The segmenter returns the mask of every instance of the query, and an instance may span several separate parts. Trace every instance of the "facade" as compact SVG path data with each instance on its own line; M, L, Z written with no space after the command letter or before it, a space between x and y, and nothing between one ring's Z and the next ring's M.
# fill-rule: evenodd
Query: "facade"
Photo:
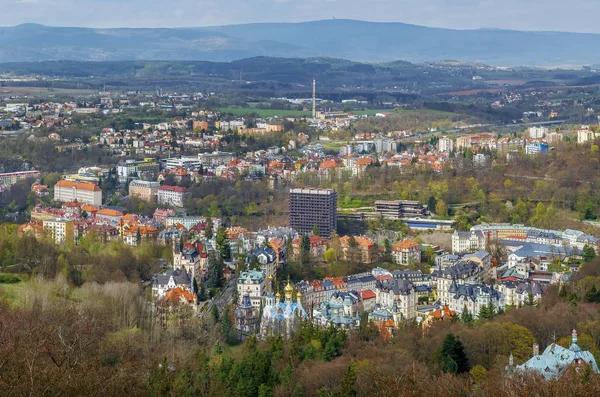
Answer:
M48 233L58 245L65 242L75 242L77 238L77 230L75 227L75 223L73 220L58 218L51 220L47 220L43 222L43 230Z
M158 190L160 187L160 183L156 182L152 182L139 180L135 180L129 183L129 197L136 197L143 201L150 202L157 202Z
M444 269L433 272L432 277L437 278L437 292L438 298L442 304L449 304L453 292L451 291L452 285L456 284L461 285L467 283L478 284L483 281L484 273L484 269L476 262L468 260L462 260Z
M356 245L354 248L352 245L352 237L346 236L340 237L340 244L344 261L361 263L366 264L370 264L376 261L378 252L377 251L377 246L371 238L364 236L359 236L354 238Z
M16 183L21 180L24 180L28 178L39 178L41 172L37 171L19 171L21 172L4 173L0 173L0 185L6 186L10 186Z
M159 232L158 229L151 226L137 225L124 229L123 228L122 237L124 242L129 245L136 246L140 244L145 241L152 240L156 240Z
M288 279L288 283L284 289L285 301L281 302L279 292L274 293L271 279L269 281L266 288L263 311L260 324L260 339L264 340L272 336L280 336L285 339L292 337L295 333L298 327L308 316L302 305L302 296L300 292L297 292L295 302L293 299L293 294L294 290Z
M379 200L375 202L375 211L383 217L387 219L392 219L396 220L401 219L417 217L426 217L430 215L428 209L424 207L417 201L402 200L386 201Z
M119 181L123 183L127 181L130 178L138 178L144 173L150 173L155 174L159 172L160 168L159 164L154 159L150 158L146 158L141 161L131 160L127 160L123 163L118 164L117 169L117 173Z
M221 165L225 165L236 158L235 153L225 152L220 152L216 151L211 153L199 153L198 158L200 162L203 166L207 166L214 167Z
M463 232L455 231L452 236L452 252L455 254L465 253L469 252L473 252L486 249L487 242L486 235L481 231L474 231L473 229L469 232Z
M175 186L161 186L158 190L158 203L164 205L171 205L177 207L183 207L189 195L189 190L186 188Z
M548 152L549 148L548 144L536 142L532 143L528 143L525 148L525 153L529 155L534 155L536 154Z
M263 271L253 270L241 272L241 273L237 281L238 299L239 299L238 304L241 304L244 296L248 294L252 306L257 309L260 308L262 299L265 292L265 277ZM267 280L270 284L272 281L272 277Z
M319 306L313 309L312 318L313 323L318 326L326 328L330 326L339 329L351 330L357 328L360 323L360 316L358 308L359 295L349 292L335 292L328 300L321 302Z
M484 284L458 284L452 280L448 293L448 307L453 311L460 315L466 310L476 318L478 317L481 310L491 305L496 311L501 310L505 310L505 303L503 294L491 286Z
M250 335L257 333L258 329L258 319L257 310L252 303L251 299L249 294L245 294L242 298L240 303L238 307L235 312L236 322L236 327L240 335L240 339L243 340Z
M69 202L76 201L98 207L102 205L102 190L96 184L85 182L78 182L67 180L60 180L54 187L54 200L60 202Z
M540 126L538 127L534 126L529 128L529 137L532 139L541 139L545 137L548 133L548 129L549 128Z
M254 249L251 254L247 258L247 263L250 264L255 256L259 264L261 270L267 278L275 276L277 261L277 256L276 252L273 248L262 245Z
M309 236L310 245L310 249L309 253L313 260L321 261L325 252L327 248L327 241L319 236ZM293 240L291 244L293 252L294 259L298 261L301 257L302 247L302 237L298 237L297 239Z
M167 169L178 169L176 168L185 169L191 169L199 167L202 164L198 158L190 157L182 157L180 158L169 158L166 160L165 167Z
M595 135L593 131L588 128L590 127L585 127L581 126L583 127L579 129L577 133L577 140L578 144L582 144L595 139Z
M452 152L454 148L454 144L453 140L445 136L441 138L440 138L438 142L438 151L448 153Z
M176 270L168 271L162 274L155 275L152 280L152 287L153 297L156 299L160 299L164 297L169 290L176 288L181 288L191 292L193 287L193 281L191 275L184 269L174 269Z
M376 306L380 308L386 309L397 314L393 317L397 324L400 320L408 320L416 318L416 312L418 300L415 285L410 281L398 279L393 279L378 283L376 290Z
M328 239L337 227L337 192L333 189L294 188L290 190L290 214L289 225L301 234L311 234L315 225L318 227L321 236Z
M406 266L413 264L420 263L421 261L421 246L412 240L407 239L396 242L391 248L392 252L392 256L394 263L399 264Z

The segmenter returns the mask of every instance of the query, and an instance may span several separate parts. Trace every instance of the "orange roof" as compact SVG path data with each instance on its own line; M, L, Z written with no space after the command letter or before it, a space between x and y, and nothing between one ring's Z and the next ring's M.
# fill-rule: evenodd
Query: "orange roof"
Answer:
M97 208L93 206L85 204L82 208L82 210L87 212L90 213L98 212L98 208Z
M165 296L161 300L161 302L168 303L187 303L192 304L195 300L194 296L189 291L179 287L171 289L167 292Z
M309 237L311 247L319 245L325 245L327 241L327 240L318 236L313 235Z
M371 158L366 157L368 158L361 158L357 159L355 164L359 166L365 166L374 163L374 160Z
M360 295L362 300L376 298L376 293L369 289L368 290L364 290L359 292L359 296Z
M339 165L336 161L332 160L325 160L320 164L320 168L322 169L337 168L339 167Z
M124 234L130 236L135 236L139 229L141 237L142 236L149 236L154 235L158 233L158 229L155 228L151 226L134 226L129 229L124 231Z
M61 180L55 185L55 189L56 187L65 188L75 188L79 190L97 191L101 191L100 187L92 183L84 182L79 182L67 180Z
M394 244L391 248L394 251L399 251L415 249L419 247L419 244L418 244L412 240L408 239L404 240L401 240Z
M122 215L124 214L119 211L107 208L102 208L104 209L100 209L97 213L98 216L121 217L124 216Z
M436 319L450 318L456 314L456 312L452 310L451 311L447 305L445 305L440 309L432 312L432 316Z
M280 249L285 245L285 241L281 239L277 238L275 238L271 240L270 239L269 243L271 247L272 248L276 250L276 251Z

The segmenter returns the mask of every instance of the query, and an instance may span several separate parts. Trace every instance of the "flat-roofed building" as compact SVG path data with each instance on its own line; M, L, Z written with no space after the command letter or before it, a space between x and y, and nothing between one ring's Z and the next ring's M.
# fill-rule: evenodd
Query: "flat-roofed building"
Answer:
M388 201L379 200L375 202L375 211L385 218L397 220L399 219L417 217L424 217L429 216L429 211L417 201L400 200Z
M337 228L337 194L336 189L296 188L290 189L290 227L294 228L300 234L311 234L316 224L321 237L328 238Z
M21 180L29 178L39 178L41 172L37 171L19 171L21 172L0 173L0 184L6 186L10 186L16 183Z
M67 241L74 242L76 241L77 235L74 220L60 218L49 220L43 221L43 227L44 231L50 235L57 244L60 244Z

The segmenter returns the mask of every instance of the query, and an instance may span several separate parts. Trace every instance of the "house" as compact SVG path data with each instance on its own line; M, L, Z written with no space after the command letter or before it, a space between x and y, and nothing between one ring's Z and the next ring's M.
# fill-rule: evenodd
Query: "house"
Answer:
M495 311L501 310L505 310L505 303L503 294L491 286L484 284L458 284L453 280L448 290L447 299L449 308L454 311L460 316L465 310L472 314L476 319L483 308L487 308L491 305Z
M266 281L264 273L259 270L251 270L247 271L241 272L237 281L238 299L238 304L241 304L245 295L248 295L252 305L256 309L260 308L262 299L265 292ZM273 277L269 277L268 280L271 281Z
M400 279L393 279L378 283L376 290L376 305L381 308L387 309L395 313L400 313L395 318L396 322L403 320L412 319L416 318L417 300L417 296L415 286L412 282Z
M308 237L310 244L310 250L309 252L312 259L317 261L321 261L325 252L327 248L327 240L326 240L318 236L313 235ZM294 258L297 262L301 258L302 248L302 237L298 237L291 242Z
M152 240L156 240L158 236L158 229L151 226L137 225L123 231L122 237L124 242L129 245L136 246L145 241Z
M449 304L451 297L454 293L451 290L453 284L457 284L461 285L467 283L479 284L483 281L484 270L480 265L473 261L469 260L462 260L457 262L453 265L441 270L432 271L432 278L435 278L437 282L437 292L438 298L442 304Z
M274 249L263 245L254 249L251 254L249 254L247 258L247 262L249 265L253 263L253 258L256 258L261 269L264 273L266 277L275 277L276 269L276 261L277 255Z
M476 231L464 232L455 231L452 236L452 252L455 254L465 253L469 252L473 252L486 249L487 241L485 234L481 231L475 230Z
M400 264L406 266L419 263L421 262L421 246L412 240L406 239L398 242L391 246L392 253L392 257L395 264Z
M347 236L340 237L340 245L342 249L343 260L350 262L357 262L365 264L371 264L377 260L377 248L375 242L368 237L364 236L353 237ZM352 241L354 238L354 244Z
M168 291L175 288L181 288L191 292L193 287L193 282L190 274L184 269L174 269L176 270L168 271L162 274L155 275L152 280L152 291L153 295L156 300L163 298Z

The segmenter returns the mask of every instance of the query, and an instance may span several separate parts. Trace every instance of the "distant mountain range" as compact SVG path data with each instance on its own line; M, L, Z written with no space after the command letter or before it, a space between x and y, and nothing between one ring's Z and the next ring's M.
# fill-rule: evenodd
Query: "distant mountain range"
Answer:
M0 62L27 62L47 60L110 61L135 60L195 60L228 61L258 56L283 57L330 57L369 62L378 62L398 60L417 62L448 60L506 66L538 66L587 65L597 63L600 50L600 35L556 32L531 32L489 29L473 30L456 30L426 27L399 23L381 23L347 20L325 20L303 23L265 23L196 28L133 28L111 29L56 27L31 24L0 28Z

